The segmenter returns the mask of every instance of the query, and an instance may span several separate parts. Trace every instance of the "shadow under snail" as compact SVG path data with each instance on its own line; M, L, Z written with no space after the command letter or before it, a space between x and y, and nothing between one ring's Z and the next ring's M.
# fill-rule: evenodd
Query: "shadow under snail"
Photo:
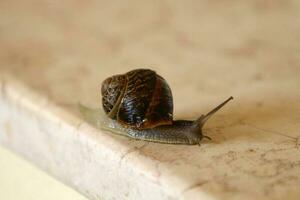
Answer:
M199 144L203 138L212 139L202 134L202 128L209 118L221 108L229 101L233 99L232 96L205 115L202 115L197 119L193 121L189 120L173 120L173 100L171 90L166 81L154 71L147 69L136 69L120 75L115 75L104 80L101 87L103 111L99 109L95 110L80 105L80 111L88 122L99 128L107 130L114 133L130 137L136 139L154 142L173 144L185 144L192 145Z

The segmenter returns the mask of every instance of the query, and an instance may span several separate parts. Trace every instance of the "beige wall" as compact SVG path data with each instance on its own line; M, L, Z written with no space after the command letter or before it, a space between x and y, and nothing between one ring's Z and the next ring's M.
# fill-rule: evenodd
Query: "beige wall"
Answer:
M31 164L22 158L14 154L8 150L0 146L0 199L5 200L52 200L56 199L69 200L85 200L87 199L75 191L59 182Z

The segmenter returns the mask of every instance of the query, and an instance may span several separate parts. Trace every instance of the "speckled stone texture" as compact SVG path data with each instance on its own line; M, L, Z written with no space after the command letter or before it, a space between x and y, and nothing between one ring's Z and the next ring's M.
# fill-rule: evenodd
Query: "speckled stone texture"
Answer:
M1 0L0 8L0 143L25 157L59 179L92 199L195 199L232 200L299 199L300 171L300 55L300 4L298 0L206 1L61 1L29 1ZM203 131L214 140L203 142L202 146L182 146L147 143L109 134L95 129L84 122L77 109L78 102L91 107L100 107L100 84L106 77L119 73L123 73L137 67L150 67L164 77L172 88L175 108L174 113L177 119L192 119L208 111L231 95L236 99L209 121Z

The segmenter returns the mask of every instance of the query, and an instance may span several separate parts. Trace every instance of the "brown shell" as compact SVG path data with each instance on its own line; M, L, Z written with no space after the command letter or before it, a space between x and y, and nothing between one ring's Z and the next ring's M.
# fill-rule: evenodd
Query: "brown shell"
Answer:
M142 129L152 128L161 125L172 124L173 118L173 100L171 91L166 81L154 71L147 69L138 69L127 72L126 74L113 76L107 79L103 82L101 91L102 95L102 102L104 110L110 118L115 119L122 124L133 128Z

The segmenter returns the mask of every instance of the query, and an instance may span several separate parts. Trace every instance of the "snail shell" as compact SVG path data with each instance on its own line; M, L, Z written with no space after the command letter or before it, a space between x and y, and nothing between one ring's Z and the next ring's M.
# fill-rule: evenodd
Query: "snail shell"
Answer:
M103 109L109 117L116 120L124 126L136 129L147 129L163 125L168 125L172 124L173 118L173 102L171 90L166 81L160 76L153 71L148 69L137 69L121 75L117 75L107 78L102 84L102 89L101 87Z

